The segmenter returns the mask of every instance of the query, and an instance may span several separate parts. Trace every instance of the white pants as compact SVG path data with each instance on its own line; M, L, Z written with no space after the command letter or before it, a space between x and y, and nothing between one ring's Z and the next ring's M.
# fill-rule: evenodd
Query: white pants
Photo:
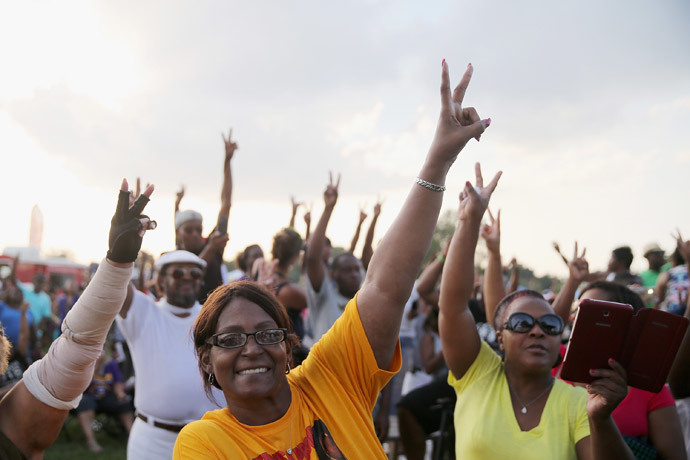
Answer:
M155 427L146 423L137 417L132 427L129 437L127 448L127 460L171 460L173 455L173 449L178 433Z

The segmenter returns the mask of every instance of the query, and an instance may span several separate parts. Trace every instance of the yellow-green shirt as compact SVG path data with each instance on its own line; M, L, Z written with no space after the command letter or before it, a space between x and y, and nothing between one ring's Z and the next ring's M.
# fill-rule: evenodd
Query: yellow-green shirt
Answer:
M206 413L201 420L188 424L180 433L174 447L173 460L234 459L317 460L321 458L380 459L387 458L376 436L371 415L379 392L401 366L400 345L396 347L395 357L389 371L379 369L361 322L355 298L348 303L344 313L312 349L303 364L292 370L287 377L292 393L292 402L286 414L275 422L260 426L247 426L235 419L227 408ZM331 456L322 456L325 451Z
M483 341L479 354L464 376L458 380L449 372L448 382L456 390L457 400L454 416L456 439L456 458L468 460L501 459L524 460L545 459L576 459L575 443L590 434L586 405L586 391L567 384L557 378L549 395L538 426L528 431L522 431L515 417L502 359Z

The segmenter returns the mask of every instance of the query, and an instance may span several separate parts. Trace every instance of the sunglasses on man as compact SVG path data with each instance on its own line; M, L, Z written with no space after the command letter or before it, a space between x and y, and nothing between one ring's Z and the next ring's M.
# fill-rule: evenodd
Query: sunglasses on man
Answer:
M198 280L202 278L204 273L203 270L197 267L177 267L170 271L170 275L176 280L180 280L186 275L190 277L195 280Z

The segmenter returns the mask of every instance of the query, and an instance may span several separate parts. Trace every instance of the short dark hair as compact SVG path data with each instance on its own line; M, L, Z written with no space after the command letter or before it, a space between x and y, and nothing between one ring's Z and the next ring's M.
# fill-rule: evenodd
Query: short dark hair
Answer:
M612 252L615 259L624 265L626 269L629 269L632 263L633 259L633 254L631 248L628 246L624 246L616 248Z
M238 253L236 257L236 263L239 269L244 272L248 272L253 267L247 267L246 263L246 259L247 255L252 249L257 248L261 250L260 246L257 244L252 244L247 246L244 250Z
M584 293L592 289L600 289L611 295L611 301L624 304L628 304L632 306L635 313L644 308L645 308L645 303L639 295L627 287L617 283L606 281L596 281L587 285L581 292L579 298L581 298Z
M334 258L333 259L331 263L331 270L335 271L336 270L338 269L340 264L342 260L346 258L351 257L357 260L360 260L351 252L347 251L339 254Z
M257 305L269 315L276 323L278 327L288 329L288 337L286 341L288 348L288 360L292 359L291 349L298 344L299 340L293 331L289 317L285 308L271 292L262 285L251 281L239 281L223 285L215 289L206 300L200 313L195 322L193 330L194 342L198 358L198 366L202 376L204 388L208 397L212 400L211 385L208 381L209 374L204 370L201 359L202 353L211 347L207 342L211 336L215 334L219 317L226 306L234 299L243 298ZM214 380L213 386L221 390L219 384Z
M273 237L272 255L274 259L278 259L280 264L284 266L289 263L292 259L300 253L302 246L302 238L296 231L290 228L283 228Z
M498 304L494 313L493 322L494 328L497 332L503 329L503 326L505 322L505 313L512 302L522 297L531 297L540 299L546 302L542 294L536 291L527 289L518 290L511 293L504 297Z

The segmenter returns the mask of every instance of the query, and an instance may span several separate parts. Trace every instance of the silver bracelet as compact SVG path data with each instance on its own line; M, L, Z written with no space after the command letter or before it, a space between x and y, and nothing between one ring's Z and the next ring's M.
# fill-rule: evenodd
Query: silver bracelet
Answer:
M438 185L427 181L418 177L415 179L415 183L432 191L437 192L443 192L447 189L445 185Z

